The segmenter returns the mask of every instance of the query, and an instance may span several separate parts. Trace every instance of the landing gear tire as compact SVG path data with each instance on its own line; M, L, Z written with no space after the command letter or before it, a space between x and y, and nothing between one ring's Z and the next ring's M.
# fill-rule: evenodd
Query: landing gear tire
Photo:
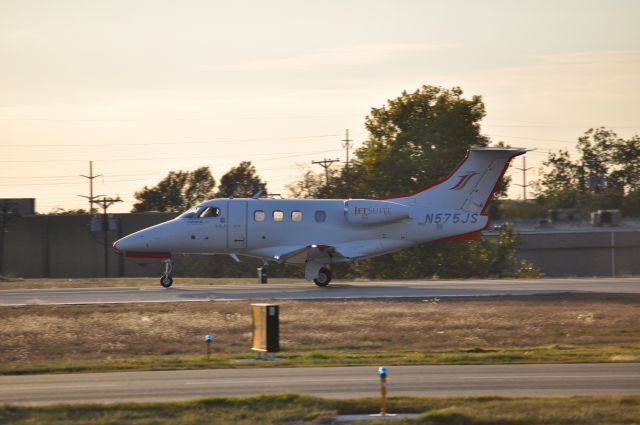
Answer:
M168 288L172 286L173 282L173 280L171 276L169 275L163 275L160 280L160 283L164 288Z
M324 267L322 267L318 272L318 277L314 279L314 283L318 286L320 287L324 287L328 286L331 281L332 277L332 274L330 270Z
M163 262L165 266L165 270L163 274L161 276L160 283L162 287L167 288L171 287L173 283L173 280L171 275L173 267L173 263L171 259L164 259Z

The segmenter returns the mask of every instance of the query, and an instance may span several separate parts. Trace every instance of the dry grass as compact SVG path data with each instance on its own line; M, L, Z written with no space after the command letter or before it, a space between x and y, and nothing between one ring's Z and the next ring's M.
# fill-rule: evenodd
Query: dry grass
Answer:
M553 345L590 346L637 346L640 339L640 295L617 295L575 294L463 299L444 299L381 301L363 300L311 301L280 301L280 328L282 349L288 352L339 350L354 352L461 349L481 351L486 348L511 348ZM7 364L29 362L203 353L202 337L207 334L214 334L214 353L248 353L250 337L249 301L223 302L72 306L32 305L0 308L0 362ZM624 354L623 361L638 360L634 355Z

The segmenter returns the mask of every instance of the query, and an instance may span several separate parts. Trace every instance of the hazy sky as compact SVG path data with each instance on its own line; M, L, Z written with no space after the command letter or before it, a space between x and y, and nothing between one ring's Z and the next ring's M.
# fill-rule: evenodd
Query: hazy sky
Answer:
M467 96L482 95L488 112L481 129L495 142L502 140L514 146L539 149L527 155L527 166L538 167L549 150L572 149L577 138L589 127L607 126L625 138L640 133L640 1L315 1L121 1L1 0L0 9L0 197L35 197L38 212L49 212L53 207L85 208L89 182L78 175L88 173L88 160L94 160L94 172L104 176L95 180L95 194L119 195L126 201L110 211L129 211L134 193L145 185L154 185L171 170L189 170L208 164L217 179L241 160L252 160L272 192L285 192L284 185L297 179L313 159L345 157L340 141L348 127L358 147L366 137L363 123L368 111L407 90L412 91L424 84L461 87ZM511 197L522 196L520 188L512 187ZM520 183L521 172L511 169L511 174Z

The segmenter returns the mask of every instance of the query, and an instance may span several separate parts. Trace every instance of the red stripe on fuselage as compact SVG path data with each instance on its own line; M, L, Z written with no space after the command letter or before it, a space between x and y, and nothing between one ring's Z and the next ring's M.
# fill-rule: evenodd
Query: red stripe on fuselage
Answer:
M434 241L435 242L454 241L473 240L474 240L478 239L481 235L481 230L477 230L479 231L475 231L467 233L449 237L441 239Z
M126 251L124 256L131 258L142 258L165 259L171 259L171 252L150 252L130 251Z

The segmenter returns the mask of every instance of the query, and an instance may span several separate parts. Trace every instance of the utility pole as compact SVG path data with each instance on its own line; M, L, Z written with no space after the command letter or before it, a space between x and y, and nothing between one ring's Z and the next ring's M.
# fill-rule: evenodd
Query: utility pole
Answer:
M101 199L97 199L92 202L99 204L103 211L102 216L102 222L104 253L104 276L108 278L108 274L109 266L108 268L109 242L108 238L109 224L107 210L110 206L117 202L123 202L119 197L115 198L110 198L104 197Z
M101 195L93 196L93 180L98 177L100 177L103 175L93 175L93 161L89 162L90 167L90 171L89 176L83 175L80 176L89 179L90 191L90 195L88 196L82 195L78 195L78 196L86 198L89 200L89 213L93 213L96 211L93 205L96 198L98 198L105 195Z
M346 129L346 134L345 139L341 140L345 149L346 153L345 170L345 179L346 181L347 195L351 196L350 171L350 161L349 157L351 145L351 142L354 140L349 139L349 129Z
M13 218L19 215L16 205L8 200L2 200L0 203L0 277L4 272L4 241L6 228L6 224Z
M329 183L329 178L328 169L331 164L340 161L339 159L325 159L321 161L312 161L312 164L316 164L320 165L324 168L325 172L326 180L326 186L328 189Z
M593 159L586 162L589 168L589 179L588 184L590 192L599 192L605 188L606 188L606 180L603 174L602 165L602 161Z
M523 180L522 184L514 184L523 188L523 198L525 202L527 199L527 193L526 188L531 185L527 184L526 173L527 171L532 169L532 167L527 168L526 165L526 158L524 155L522 158L523 163L522 168L516 168L517 170L522 171L523 179Z

